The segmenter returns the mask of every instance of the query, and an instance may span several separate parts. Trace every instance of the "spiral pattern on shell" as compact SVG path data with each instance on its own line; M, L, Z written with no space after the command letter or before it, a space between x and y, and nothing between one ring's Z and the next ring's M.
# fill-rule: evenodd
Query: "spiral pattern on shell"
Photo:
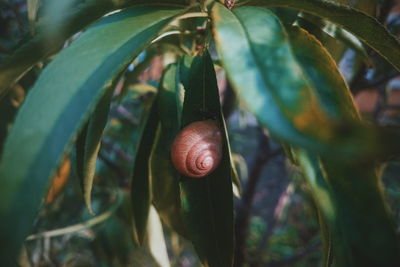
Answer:
M222 150L222 139L221 132L217 124L210 120L205 121L200 121L194 122L183 128L176 137L172 145L171 154L173 164L177 170L186 176L198 178L203 177L215 170L221 160Z

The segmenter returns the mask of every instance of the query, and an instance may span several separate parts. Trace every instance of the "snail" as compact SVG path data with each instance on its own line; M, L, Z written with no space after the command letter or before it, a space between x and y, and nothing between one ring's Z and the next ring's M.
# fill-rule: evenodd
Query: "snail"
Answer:
M175 138L172 144L171 153L172 163L177 170L186 176L196 178L204 177L214 171L220 162L222 153L222 135L218 125L213 120L208 120L204 121L198 121L190 124L182 129Z

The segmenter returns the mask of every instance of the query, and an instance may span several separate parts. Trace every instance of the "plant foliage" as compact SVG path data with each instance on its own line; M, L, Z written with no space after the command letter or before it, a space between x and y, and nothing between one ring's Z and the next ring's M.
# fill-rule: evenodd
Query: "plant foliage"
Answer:
M318 215L323 241L325 266L400 266L399 243L391 213L386 204L378 173L383 160L399 152L398 134L377 125L369 125L362 120L356 108L348 85L340 73L327 41L321 26L319 35L298 23L294 25L300 11L346 30L381 56L398 71L400 67L400 44L377 19L357 9L374 10L373 6L345 6L334 1L310 0L253 0L232 2L206 1L122 1L94 0L46 8L49 12L39 12L40 1L29 1L29 17L34 29L31 38L0 62L0 98L9 95L15 85L28 74L40 73L20 108L7 135L0 161L0 238L7 248L0 251L0 266L10 266L14 264L42 206L45 194L62 159L74 152L73 165L81 181L84 199L89 210L93 214L91 196L96 174L96 164L106 124L109 120L110 105L130 97L129 91L142 94L143 109L141 113L138 142L130 142L135 157L131 170L129 213L127 219L136 246L151 244L154 223L151 213L154 206L163 223L192 242L202 264L214 267L232 266L234 257L234 219L233 186L237 181L218 89L215 65L225 71L237 98L256 118L272 137L284 145L287 155L302 170ZM170 160L170 145L180 129L192 122L213 119L223 132L221 163L215 171L203 178L195 179L181 175L173 167ZM156 89L130 88L128 83L121 88L120 83L135 79L148 61L130 73L129 68L140 54L149 56L161 55L169 59ZM56 11L63 11L60 17L55 16Z

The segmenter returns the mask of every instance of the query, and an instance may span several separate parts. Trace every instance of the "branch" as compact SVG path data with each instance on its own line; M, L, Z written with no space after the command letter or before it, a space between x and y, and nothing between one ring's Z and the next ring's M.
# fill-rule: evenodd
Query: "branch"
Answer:
M396 71L394 72L388 74L388 75L375 80L375 81L368 82L362 81L358 82L351 87L351 91L355 94L359 92L364 90L368 90L375 87L378 87L385 84L386 83L400 75L400 73Z
M249 223L251 215L252 207L253 202L256 191L257 185L261 177L263 168L267 163L270 160L276 156L282 154L282 150L280 147L278 150L271 152L270 150L268 137L260 130L261 134L257 156L255 160L254 167L251 172L249 176L249 180L245 189L242 196L242 200L237 210L236 224L235 227L236 241L234 265L235 267L239 267L243 265L245 261L245 254L246 242L248 234Z

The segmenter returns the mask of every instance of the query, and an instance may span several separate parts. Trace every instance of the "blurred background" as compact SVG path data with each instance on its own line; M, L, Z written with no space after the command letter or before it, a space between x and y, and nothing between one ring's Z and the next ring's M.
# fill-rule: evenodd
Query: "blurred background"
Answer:
M91 215L84 204L81 189L73 164L73 154L66 156L47 194L31 235L27 239L18 261L21 266L201 266L190 243L163 224L155 212L151 213L149 239L157 240L147 247L136 247L132 241L127 202L129 191L130 172L135 156L135 146L138 140L138 129L144 101L153 94L165 66L169 61L168 56L154 56L158 53L147 52L139 56L132 64L115 89L117 97L122 90L127 93L124 98L113 101L98 160L92 198L92 206L96 215ZM222 69L216 67L223 110L227 123L234 160L241 182L241 188L236 188L235 209L236 217L235 228L236 242L235 261L237 266L322 266L321 244L316 211L300 172L285 156L283 148L269 137L268 133L259 126L256 120L236 99L233 91ZM272 10L285 21L292 19L328 45L352 91L356 103L363 117L374 123L390 126L400 126L400 74L372 51L361 46L345 33L330 39L326 37L332 25L309 15L278 9ZM25 0L0 0L0 61L28 39L32 31L31 8ZM46 62L42 63L24 76L8 96L0 100L0 150L8 131L12 124L12 119ZM388 201L399 226L400 224L400 159L394 159L382 169L383 175L382 180ZM395 36L400 37L400 2L393 0L379 1L375 15ZM155 45L153 51L161 49Z

